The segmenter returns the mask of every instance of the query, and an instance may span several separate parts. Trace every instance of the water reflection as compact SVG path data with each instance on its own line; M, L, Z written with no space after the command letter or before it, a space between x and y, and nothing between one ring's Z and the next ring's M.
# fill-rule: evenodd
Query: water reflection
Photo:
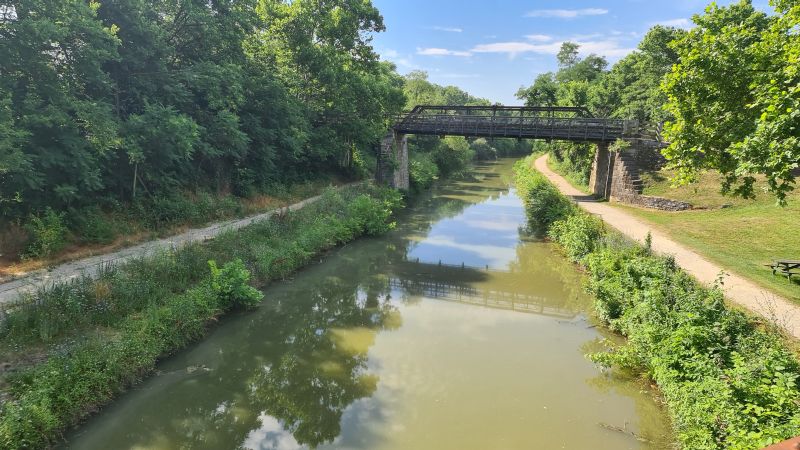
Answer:
M207 340L159 365L159 373L89 422L69 439L70 448L234 448L279 449L320 448L381 449L577 448L584 446L607 448L647 448L633 437L598 428L598 423L628 423L639 434L652 435L664 428L663 419L651 401L626 382L607 378L582 357L582 347L599 336L582 318L588 302L575 269L549 245L527 240L518 228L525 223L520 202L509 188L510 162L481 167L473 179L451 184L422 201L404 216L397 231L379 239L363 240L333 253L326 261L266 290L266 302L258 311L226 319Z

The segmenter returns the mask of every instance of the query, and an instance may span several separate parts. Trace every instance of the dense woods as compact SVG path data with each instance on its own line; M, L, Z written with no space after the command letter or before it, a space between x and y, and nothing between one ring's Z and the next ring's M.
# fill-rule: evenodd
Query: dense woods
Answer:
M203 189L240 195L332 171L358 171L362 156L386 130L386 115L398 112L405 105L401 78L390 64L381 61L370 45L370 35L384 29L381 15L371 3L358 0L317 1L194 1L120 0L97 2L78 0L24 0L0 5L0 200L2 219L20 218L48 207L59 210L103 203L127 202Z
M639 44L638 51L626 56L610 68L603 57L592 54L580 59L578 44L566 42L558 55L559 71L540 75L531 86L520 90L517 96L530 105L552 104L588 107L596 115L665 123L665 137L671 144L664 154L678 171L678 181L691 182L700 170L713 169L722 173L722 191L751 198L755 193L754 185L760 175L766 178L768 188L781 202L794 186L796 172L800 163L800 2L789 0L773 0L774 14L766 14L754 8L750 0L743 0L726 7L712 5L693 18L694 26L687 31L659 26L652 28ZM589 146L559 143L550 148L564 169L583 181L587 180L593 151Z

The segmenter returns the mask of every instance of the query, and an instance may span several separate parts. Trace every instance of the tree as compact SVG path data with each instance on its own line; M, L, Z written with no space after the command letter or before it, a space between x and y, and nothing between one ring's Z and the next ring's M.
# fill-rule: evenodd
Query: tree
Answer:
M764 112L758 106L764 92L756 86L763 83L770 84L770 74L786 61L764 61L762 38L771 30L775 30L776 19L754 9L750 1L744 0L727 7L710 6L705 13L694 17L696 26L672 44L680 60L666 77L663 87L668 97L666 108L675 119L665 127L666 135L672 145L664 152L671 165L678 170L678 180L685 183L692 180L700 169L717 169L723 176L722 191L752 198L756 173L768 167L764 164L770 157L761 152L761 163L756 162L760 157L749 153L751 139ZM781 171L770 170L771 183L776 184ZM779 198L783 198L785 190L772 188Z

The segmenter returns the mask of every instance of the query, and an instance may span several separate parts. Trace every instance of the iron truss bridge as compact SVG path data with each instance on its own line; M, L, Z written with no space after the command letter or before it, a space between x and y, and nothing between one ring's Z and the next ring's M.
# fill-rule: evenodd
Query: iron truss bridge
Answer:
M626 137L633 137L641 134L638 122L619 119L599 118L592 117L587 109L572 107L521 107L499 106L439 106L424 105L415 107L412 111L396 117L393 129L396 134L403 134L497 138L561 140L581 142L611 142Z

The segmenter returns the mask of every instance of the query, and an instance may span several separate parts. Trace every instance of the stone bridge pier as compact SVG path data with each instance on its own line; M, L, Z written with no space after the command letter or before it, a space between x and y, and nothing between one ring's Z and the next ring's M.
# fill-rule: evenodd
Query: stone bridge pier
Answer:
M405 190L410 189L408 144L408 139L407 135L399 133L393 131L383 138L380 143L377 156L378 160L377 162L376 181L380 184L384 184L396 189Z
M609 143L605 142L598 142L594 160L590 176L589 187L594 196L601 199L606 199L610 197L611 192L615 159L615 154L609 150Z

